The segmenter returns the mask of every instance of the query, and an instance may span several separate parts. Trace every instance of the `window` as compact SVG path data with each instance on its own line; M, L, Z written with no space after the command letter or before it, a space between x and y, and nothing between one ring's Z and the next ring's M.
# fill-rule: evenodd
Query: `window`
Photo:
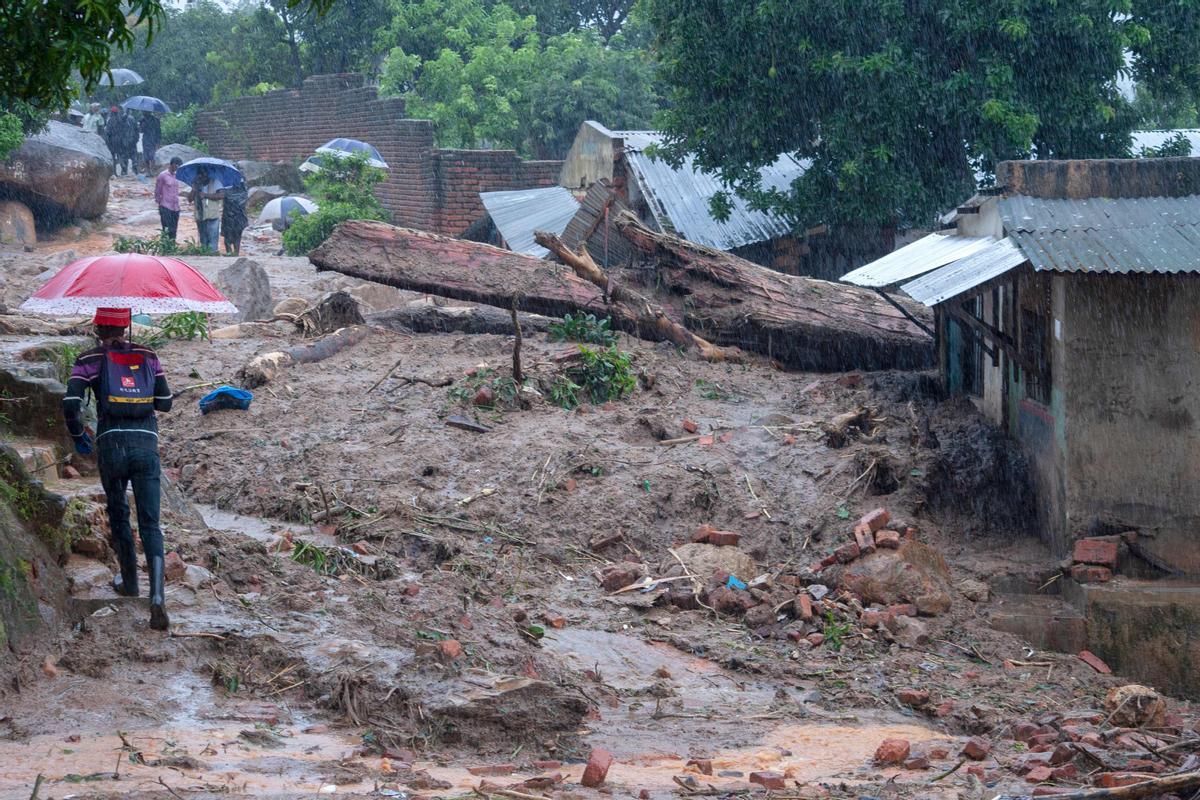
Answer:
M1026 365L1024 386L1025 396L1029 399L1044 405L1049 405L1051 380L1049 321L1047 315L1025 308L1021 312L1020 353Z

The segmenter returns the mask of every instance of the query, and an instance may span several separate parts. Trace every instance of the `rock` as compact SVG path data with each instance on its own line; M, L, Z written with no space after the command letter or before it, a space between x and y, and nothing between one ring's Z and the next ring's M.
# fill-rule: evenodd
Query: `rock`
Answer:
M729 614L741 614L757 606L757 601L747 591L734 589L722 585L708 592L707 599L707 604L719 612Z
M172 143L160 147L155 151L154 166L156 174L167 168L172 158L178 157L185 163L194 159L206 156L204 152L190 146L180 143Z
M693 767L702 774L711 776L713 773L713 763L711 759L692 759L687 762L687 767Z
M216 578L212 572L202 566L194 564L190 564L186 566L182 581L194 591L196 591L215 582Z
M990 743L986 740L980 737L971 737L965 744L961 752L961 754L967 758L974 760L982 760L987 757L991 749Z
M637 582L643 577L643 570L641 566L627 562L623 562L616 564L610 565L601 570L600 577L600 583L607 591L614 591Z
M106 211L108 196L108 182L111 171L111 155L100 136L65 123L50 121L46 130L26 138L22 145L5 160L0 160L0 197L17 200L29 207L36 219L44 224L60 224L72 218L97 218Z
M287 196L289 193L283 187L275 185L255 186L249 189L246 208L252 219L259 213L266 204L272 200Z
M909 757L911 746L909 741L902 739L885 739L878 747L874 755L874 762L880 765L890 765L901 764Z
M34 216L30 209L21 202L13 201L0 201L0 245L12 245L22 247L36 245L37 241Z
M614 758L610 752L601 748L595 748L591 752L581 780L583 786L594 788L604 783Z
M734 547L719 547L705 543L689 543L676 548L675 552L691 573L705 581L718 571L733 575L746 582L758 575L758 569L753 558Z
M927 690L921 690L909 688L900 690L896 694L897 699L904 705L915 708L923 707L929 703L930 699L930 692Z
M281 301L272 308L272 316L297 317L305 312L309 308L309 304L305 299L294 297L290 297Z
M898 643L911 648L926 645L931 640L927 625L923 622L915 618L903 616L894 616L889 618L889 629Z
M255 261L245 258L240 258L217 274L216 286L240 309L236 319L240 322L271 318L274 309L269 278L265 270Z
M445 660L450 661L460 658L463 654L463 649L460 643L455 639L448 639L438 642L438 648L439 656Z
M915 603L922 613L942 613L950 607L950 572L941 554L927 545L914 540L904 540L897 550L880 549L845 566L841 571L841 582L844 587L859 596L863 602L887 605L898 603Z
M988 585L982 581L974 579L964 579L957 583L956 588L969 600L973 602L985 602L989 599L990 593L990 589Z
M745 624L752 629L756 629L770 624L774 622L776 618L776 614L769 604L761 604L748 609L745 616Z
M495 391L489 386L481 386L472 399L473 405L480 407L491 407L495 405Z
M165 554L164 563L164 574L167 581L176 581L182 579L186 573L187 566L181 557L177 552L172 551Z
M247 187L274 186L284 189L288 193L296 193L303 190L303 182L299 170L293 163L284 161L275 162L271 161L239 160L235 164L245 178Z
M1149 687L1135 684L1128 684L1110 690L1105 699L1105 707L1111 716L1111 724L1124 727L1161 727L1166 711L1166 704L1162 696Z

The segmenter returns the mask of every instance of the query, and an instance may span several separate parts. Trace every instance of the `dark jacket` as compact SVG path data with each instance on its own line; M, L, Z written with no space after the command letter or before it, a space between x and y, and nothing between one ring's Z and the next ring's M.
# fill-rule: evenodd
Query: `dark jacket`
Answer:
M62 404L68 430L74 438L85 432L81 416L86 391L90 389L93 397L98 396L106 349L100 345L79 355L73 368ZM120 437L130 444L157 447L158 429L154 413L139 419L113 419L105 416L100 407L96 442L103 442L108 435ZM137 353L143 356L145 368L154 372L155 377L153 406L155 411L167 412L171 409L173 399L160 362L154 351L143 346L123 341L115 349L130 353Z

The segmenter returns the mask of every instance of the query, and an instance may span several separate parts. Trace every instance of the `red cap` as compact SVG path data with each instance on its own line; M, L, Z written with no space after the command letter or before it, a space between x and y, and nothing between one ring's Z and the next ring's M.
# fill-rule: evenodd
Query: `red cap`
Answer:
M114 105L110 107L110 112L117 112L119 111L118 106Z
M97 308L93 321L95 325L122 327L129 327L131 323L131 309L105 308Z

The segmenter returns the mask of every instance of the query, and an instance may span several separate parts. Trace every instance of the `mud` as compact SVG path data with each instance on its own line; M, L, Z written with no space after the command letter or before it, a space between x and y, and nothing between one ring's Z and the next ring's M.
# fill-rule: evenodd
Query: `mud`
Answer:
M41 797L167 797L460 796L488 783L537 793L523 781L559 772L548 795L592 796L577 783L593 746L615 754L607 785L617 795L676 796L679 778L740 792L754 770L779 770L813 796L979 796L978 778L962 769L935 783L931 778L954 767L965 736L985 733L1003 749L1013 721L1093 710L1119 678L1099 676L1073 656L1037 653L985 623L997 600L974 602L952 588L949 612L919 620L928 637L910 642L832 616L807 623L825 642L789 637L791 618L748 625L739 617L671 604L668 588L689 583L672 552L705 524L742 534L739 548L791 603L783 577L800 575L846 540L854 519L880 505L946 561L952 585L971 576L996 584L1035 581L1049 556L1008 509L1021 469L967 406L943 403L913 374L819 375L780 372L763 360L738 365L697 362L669 347L621 337L638 374L638 389L628 399L567 412L534 395L486 409L470 404L479 385L509 377L513 338L502 334L374 329L364 341L323 361L295 366L257 391L251 409L200 415L196 402L210 383L228 381L251 357L304 342L296 327L279 321L243 338L169 342L161 349L177 408L161 418L163 470L205 524L182 508L167 521L167 544L190 569L168 585L171 634L150 632L144 601L117 599L104 588L115 561L75 554L67 565L89 614L22 651L22 681L0 686L0 796L28 796L39 773L46 778ZM379 312L429 299L317 273L302 260L258 256L278 295L315 299L348 286ZM8 304L30 292L65 241L13 258L3 297ZM573 348L530 329L523 340L522 361L534 377L554 375ZM933 755L927 770L875 766L871 757L882 739L898 737ZM598 572L628 563L665 584L619 594L601 588ZM985 765L989 793L1024 787L1006 749ZM870 420L836 448L828 446L823 424L861 406ZM109 207L140 221L145 187L130 185ZM930 702L914 710L895 695L913 687L930 691ZM450 414L465 415L488 428L481 434L446 425ZM80 498L96 493L95 478L61 480ZM106 231L142 230L145 223L109 220ZM483 777L469 770L510 764L511 774ZM711 758L716 775L700 775L687 761ZM210 278L228 260L195 259ZM74 241L77 253L104 243Z

